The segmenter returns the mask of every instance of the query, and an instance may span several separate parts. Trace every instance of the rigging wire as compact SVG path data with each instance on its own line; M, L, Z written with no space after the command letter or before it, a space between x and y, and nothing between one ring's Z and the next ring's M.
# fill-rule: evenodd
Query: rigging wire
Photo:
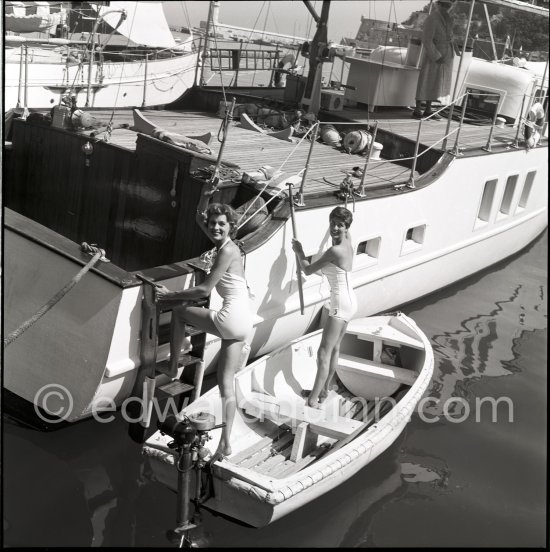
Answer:
M394 16L395 20L395 26L396 34L397 38L398 48L401 48L401 43L399 31L399 25L397 19L397 14L394 0L391 1L390 10L390 15L393 7ZM403 59L402 62L403 64Z
M252 206L265 190L271 182L269 178L255 197L237 221L238 228L240 228L250 220L264 207L279 195L286 191L283 189L280 190L261 207L241 223L243 219ZM275 175L281 172L282 169L295 152L317 125L312 125L296 145L274 173Z
M184 0L183 1L179 3L183 13L183 14L187 23L187 27L189 31L190 36L193 36L191 23L186 1Z

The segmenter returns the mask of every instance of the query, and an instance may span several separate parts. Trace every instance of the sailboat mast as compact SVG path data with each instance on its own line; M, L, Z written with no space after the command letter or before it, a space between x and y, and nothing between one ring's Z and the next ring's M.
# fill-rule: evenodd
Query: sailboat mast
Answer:
M200 85L204 87L205 81L204 76L204 72L206 60L206 57L208 49L208 42L209 38L210 28L212 13L212 6L213 2L210 0L209 5L208 15L206 25L205 38L203 48L201 64L201 70Z
M317 114L319 107L321 74L322 70L322 53L328 42L327 33L327 27L330 4L330 0L323 0L321 15L318 16L308 0L303 0L307 8L310 12L317 23L317 29L310 46L309 57L309 68L307 80L303 96L303 102L308 105L308 111L312 113Z

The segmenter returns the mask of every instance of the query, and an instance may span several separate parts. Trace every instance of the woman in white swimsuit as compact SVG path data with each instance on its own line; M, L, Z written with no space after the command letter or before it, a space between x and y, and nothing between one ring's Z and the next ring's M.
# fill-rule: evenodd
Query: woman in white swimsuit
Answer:
M170 346L170 375L175 378L178 368L178 359L185 336L185 324L189 324L202 330L222 338L217 370L217 376L223 403L222 407L225 424L219 446L214 457L231 455L231 449L229 440L236 409L234 378L235 372L239 367L243 347L252 330L253 316L248 288L245 278L240 248L231 240L236 231L236 214L230 206L213 202L204 212L210 197L216 190L215 185L203 194L197 212L197 222L201 228L216 245L212 253L212 266L203 283L191 288L175 292L170 291L162 285L157 288L157 294L160 299L166 301L179 301L184 302L173 309ZM186 303L208 296L214 287L223 299L222 307L218 311L189 305Z
M321 270L328 280L331 290L330 298L324 306L328 311L328 317L324 326L321 343L317 355L317 363L318 369L313 388L309 393L307 402L309 406L317 408L326 399L332 379L336 370L340 348L340 344L349 321L353 316L357 309L356 297L351 284L351 272L354 253L350 235L348 231L353 219L352 212L342 207L337 207L329 214L329 228L332 241L332 245L319 259L312 263L306 260L301 243L297 240L293 240L292 247L296 254L301 268L306 275Z

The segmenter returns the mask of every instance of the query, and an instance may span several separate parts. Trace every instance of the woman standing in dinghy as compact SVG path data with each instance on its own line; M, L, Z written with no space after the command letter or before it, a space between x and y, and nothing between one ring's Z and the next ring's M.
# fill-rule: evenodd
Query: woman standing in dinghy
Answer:
M240 248L231 240L236 232L236 214L229 205L214 203L208 206L209 198L217 189L214 185L201 196L197 212L197 222L215 245L209 256L211 267L203 283L185 290L173 292L161 285L157 290L159 299L165 301L181 301L181 304L173 309L170 344L170 376L176 377L178 369L178 361L185 335L185 324L189 324L202 330L222 338L217 370L217 376L222 398L222 411L224 426L219 446L213 458L232 454L229 440L236 409L234 374L243 362L242 352L253 325L253 317L248 286L245 277ZM189 303L209 295L214 287L224 300L220 311L190 305Z
M351 284L351 274L354 251L349 233L349 228L353 219L352 213L348 209L341 207L337 207L329 214L329 228L332 241L332 245L316 262L309 262L306 258L301 243L297 240L293 239L292 246L297 256L301 268L307 276L320 270L327 278L331 289L330 300L324 305L328 312L317 357L317 363L318 369L313 388L309 394L307 402L309 406L317 408L326 398L337 366L341 342L347 326L357 309L356 297Z

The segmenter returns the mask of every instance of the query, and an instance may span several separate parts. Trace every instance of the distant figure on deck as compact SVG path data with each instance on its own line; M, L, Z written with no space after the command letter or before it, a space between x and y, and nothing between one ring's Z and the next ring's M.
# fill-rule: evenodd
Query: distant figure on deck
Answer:
M354 252L349 231L353 218L352 214L347 208L337 207L329 214L329 228L332 241L332 245L318 260L311 262L307 260L301 244L298 240L294 239L292 243L293 249L296 253L301 270L307 275L320 271L327 277L331 290L330 300L325 305L326 311L323 316L327 315L317 356L317 372L312 391L304 390L308 406L318 409L326 398L330 389L331 381L334 375L338 364L340 345L348 323L352 318L357 309L357 303L351 280L351 274Z
M525 143L526 148L530 149L537 145L540 140L544 123L545 111L542 103L536 101L529 110L526 116L524 131Z
M171 291L163 286L158 286L157 293L159 300L173 303L170 343L170 361L168 375L175 379L177 375L181 350L184 342L187 324L221 338L221 348L217 365L217 375L222 401L222 420L225 424L217 451L213 454L213 461L231 454L230 436L236 410L235 386L234 381L235 374L244 364L249 348L248 343L253 327L253 315L250 291L245 277L244 268L239 247L233 240L237 230L237 215L231 207L225 204L213 203L209 205L209 199L218 189L213 183L202 195L197 210L197 223L215 245L214 249L209 253L209 265L204 282L193 287L179 291ZM193 301L209 296L214 287L224 301L219 311L193 305Z
M423 50L422 63L416 91L416 106L411 116L418 119L431 115L433 111L431 106L432 102L449 95L451 90L452 70L454 55L454 47L452 30L453 21L449 11L453 4L452 0L438 0L435 8L424 23L422 41ZM437 114L431 118L438 120L442 118ZM422 102L426 104L422 113Z

